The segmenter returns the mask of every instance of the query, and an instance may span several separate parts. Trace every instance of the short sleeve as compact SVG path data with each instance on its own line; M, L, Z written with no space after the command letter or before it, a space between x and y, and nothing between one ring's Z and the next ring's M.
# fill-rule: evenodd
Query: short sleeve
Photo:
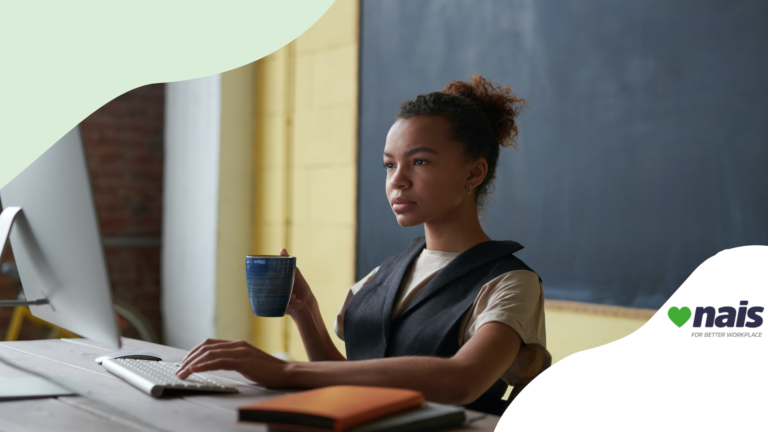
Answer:
M462 326L464 330L460 335L460 344L465 343L483 325L490 322L500 322L510 327L516 331L524 344L515 360L502 377L511 385L528 381L551 363L551 356L546 349L546 338L543 288L537 274L527 270L518 270L503 274L482 287L476 299L471 312L466 315Z
M546 347L546 336L544 327L543 306L544 299L542 286L536 273L526 270L519 270L506 273L492 280L482 288L475 301L472 312L465 327L464 340L468 339L483 325L489 322L501 322L514 329L525 344L540 344Z
M355 294L374 277L379 267L375 267L371 272L356 283L348 290L347 294L334 322L334 330L338 338L344 341L344 330L343 332L344 314L349 303Z

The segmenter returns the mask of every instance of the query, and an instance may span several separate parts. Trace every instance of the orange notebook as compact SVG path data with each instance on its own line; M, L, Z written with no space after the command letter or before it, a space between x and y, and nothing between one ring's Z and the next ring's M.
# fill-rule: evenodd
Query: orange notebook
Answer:
M421 406L424 402L424 396L418 391L392 388L341 385L310 390L239 407L239 420L253 421L279 425L283 428L293 425L295 430L330 430L341 432L385 416Z

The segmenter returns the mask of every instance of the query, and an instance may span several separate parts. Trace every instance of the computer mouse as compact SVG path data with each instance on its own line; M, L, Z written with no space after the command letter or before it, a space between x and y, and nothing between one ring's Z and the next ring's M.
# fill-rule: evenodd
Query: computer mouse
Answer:
M121 358L128 359L151 360L156 361L161 361L162 357L159 355L148 351L136 349L122 349L120 350L112 351L95 359L96 362L100 364L106 359L117 359Z

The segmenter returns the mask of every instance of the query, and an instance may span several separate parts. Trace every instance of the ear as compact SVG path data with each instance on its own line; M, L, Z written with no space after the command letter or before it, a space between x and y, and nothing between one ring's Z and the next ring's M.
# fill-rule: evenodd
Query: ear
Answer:
M470 171L469 175L467 179L467 187L471 184L473 189L477 188L484 180L488 172L488 163L484 158L480 158L470 163Z

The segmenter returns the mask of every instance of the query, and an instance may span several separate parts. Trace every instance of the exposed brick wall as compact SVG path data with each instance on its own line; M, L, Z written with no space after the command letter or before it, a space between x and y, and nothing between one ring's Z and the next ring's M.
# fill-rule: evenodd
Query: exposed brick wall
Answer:
M155 84L136 89L119 96L96 111L81 123L81 132L84 140L101 232L104 238L117 240L118 245L104 247L114 297L132 305L144 315L157 335L162 335L160 303L160 251L159 240L161 236L164 98L164 84ZM16 292L10 280L0 274L0 299L15 299ZM14 308L0 308L0 339L4 336ZM159 244L138 246L119 246L123 238L157 240ZM28 325L22 328L20 339L40 338L38 330ZM12 253L4 257L3 261L12 261ZM125 335L135 337L136 333Z
M164 84L158 84L142 87L121 95L92 114L80 124L88 159L96 204L103 237L161 237L162 189Z
M162 223L162 191L164 96L164 83L142 87L123 94L100 108L80 124L86 151L100 226L104 238L139 238L160 239ZM105 246L105 253L115 298L133 305L148 319L157 335L162 335L160 304L160 246Z
M0 299L5 300L15 300L20 289L15 286L11 279L1 274L0 275ZM14 311L13 307L2 307L0 310L0 339L5 340L6 333L12 316ZM20 337L27 339L31 339L36 338L36 333L34 328L28 327L24 327L20 333ZM3 263L8 262L14 262L13 253L9 246L2 260Z

